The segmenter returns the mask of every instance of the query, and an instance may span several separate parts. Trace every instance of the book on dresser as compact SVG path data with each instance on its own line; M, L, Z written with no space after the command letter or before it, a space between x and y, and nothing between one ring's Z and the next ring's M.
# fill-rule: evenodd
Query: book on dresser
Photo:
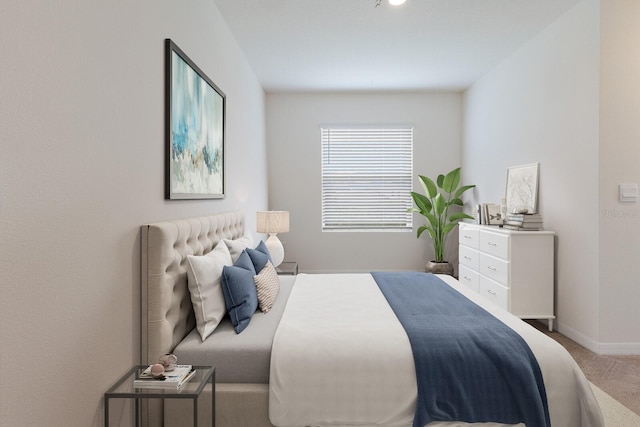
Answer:
M511 213L513 214L508 214L503 224L503 228L513 230L534 231L543 230L543 222L542 218L540 214L519 214Z
M134 380L134 387L141 388L167 388L176 390L181 388L186 383L195 375L195 371L191 365L178 365L171 371L166 371L161 379L154 378L151 374L151 364Z

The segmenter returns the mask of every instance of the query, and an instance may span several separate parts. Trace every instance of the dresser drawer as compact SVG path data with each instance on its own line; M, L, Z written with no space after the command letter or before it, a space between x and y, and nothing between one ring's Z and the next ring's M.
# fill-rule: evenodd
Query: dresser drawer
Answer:
M503 259L509 259L509 236L505 234L501 234L484 231L480 233L479 240L479 248L481 252L490 254Z
M480 253L480 266L479 270L480 274L484 275L508 287L509 283L509 262L499 258L484 253Z
M480 294L481 295L488 300L494 303L505 310L509 311L509 289L494 281L485 277L480 276L479 280Z
M459 244L478 249L479 245L479 229L470 227L460 226L459 231Z
M478 272L460 263L459 268L459 282L476 292L479 292L479 276Z
M473 249L466 246L461 245L459 248L459 263L464 265L472 269L477 270L479 269L479 252Z

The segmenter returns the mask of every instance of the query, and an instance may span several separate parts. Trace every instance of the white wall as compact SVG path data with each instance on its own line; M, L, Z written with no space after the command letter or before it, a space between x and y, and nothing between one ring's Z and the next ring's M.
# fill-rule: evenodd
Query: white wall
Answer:
M619 203L618 198L618 184L623 182L640 183L640 122L637 117L640 110L640 50L637 43L640 38L640 1L601 0L601 11L600 147L599 156L600 187L599 191L600 211L599 225L600 233L600 331L603 350L609 353L640 352L640 262L640 211L638 203Z
M465 121L464 125L463 170L466 179L478 184L478 201L499 202L504 193L507 167L540 162L539 208L547 228L556 232L556 309L560 331L594 350L598 350L600 281L599 276L599 206L598 199L599 159L598 130L599 108L599 0L584 0L473 85L465 94Z
M33 0L26 2L4 2L0 16L0 135L0 315L0 426L102 426L104 391L139 358L139 226L149 222L240 209L250 212L267 208L264 109L264 93L212 1L200 0L185 2L151 0L99 2ZM164 124L164 38L172 38L227 95L226 200L164 201ZM255 217L248 215L248 227L255 230Z
M432 176L449 171L460 164L462 117L461 93L390 93L386 94L358 93L269 93L267 97L267 138L269 173L269 205L271 209L290 210L290 232L279 236L285 247L285 259L299 262L300 271L319 272L390 270L422 270L426 260L432 259L433 251L426 235L417 240L414 232L321 232L321 161L320 126L330 124L414 124L414 175L421 174ZM453 235L446 251L457 264L457 239ZM423 219L416 215L415 222L422 223ZM413 188L420 189L416 179Z

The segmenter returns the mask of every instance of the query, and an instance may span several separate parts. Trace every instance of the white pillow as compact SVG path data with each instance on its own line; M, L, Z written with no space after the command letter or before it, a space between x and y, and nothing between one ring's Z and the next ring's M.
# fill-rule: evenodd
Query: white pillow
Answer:
M232 240L230 239L223 239L231 255L232 262L235 262L240 255L244 249L248 247L253 248L253 238L250 233L246 233L245 235L237 239Z
M226 313L226 307L221 284L222 270L224 266L233 264L229 250L224 242L219 242L213 250L204 256L187 255L187 267L188 285L195 314L197 329L203 341L214 331Z
M259 307L263 313L267 313L272 308L280 289L279 278L275 269L269 260L267 261L264 267L258 274L254 276L254 283L256 284Z

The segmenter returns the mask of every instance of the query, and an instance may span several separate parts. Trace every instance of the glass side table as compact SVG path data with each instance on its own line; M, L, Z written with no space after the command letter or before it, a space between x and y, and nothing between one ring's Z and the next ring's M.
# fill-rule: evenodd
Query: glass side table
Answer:
M277 267L276 268L277 274L284 275L297 275L298 273L298 266L297 262L283 262Z
M215 427L215 368L210 366L193 366L196 372L194 376L178 390L166 388L137 388L133 386L133 381L150 365L139 365L134 367L130 370L113 385L104 395L104 426L109 427L109 400L117 398L122 399L135 399L135 425L140 426L140 399L193 399L193 426L197 427L198 419L198 399L207 383L212 382L212 426Z

